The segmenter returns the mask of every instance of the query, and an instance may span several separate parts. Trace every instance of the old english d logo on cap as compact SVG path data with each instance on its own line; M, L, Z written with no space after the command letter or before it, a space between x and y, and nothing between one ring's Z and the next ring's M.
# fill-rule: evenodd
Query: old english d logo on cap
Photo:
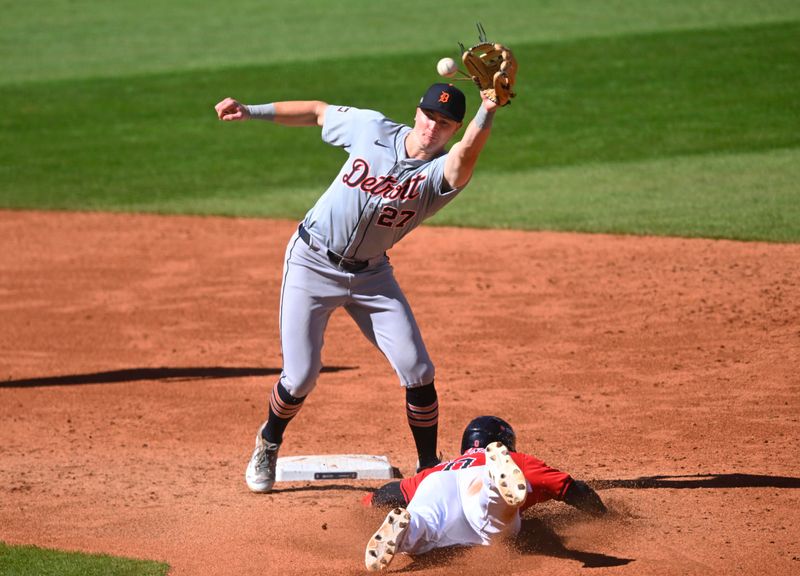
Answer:
M420 100L419 108L426 110L439 112L445 116L458 122L462 121L464 117L466 106L466 100L464 94L452 84L441 83L437 83L430 86Z

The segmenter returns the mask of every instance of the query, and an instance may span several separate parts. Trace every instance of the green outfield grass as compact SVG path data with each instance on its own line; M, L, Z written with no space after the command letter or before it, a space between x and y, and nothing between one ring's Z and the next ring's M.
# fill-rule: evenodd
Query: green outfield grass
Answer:
M220 4L211 0L115 0L111 3L98 0L0 0L3 17L0 22L0 83L102 76L124 76L149 72L220 68L236 65L263 64L386 54L440 52L444 55L455 52L458 40L468 44L476 39L474 23L480 19L489 33L512 45L645 32L748 25L800 19L800 3L792 0L596 0L497 0L490 5L480 0L407 0L392 6L372 0L309 0L281 3L258 0L238 0L233 9L220 9Z
M104 555L88 555L48 550L31 546L10 546L0 541L0 574L8 576L28 575L45 576L165 576L169 568L166 564L146 561L117 558Z
M542 229L639 234L659 234L676 236L795 242L799 239L800 203L797 184L800 180L800 148L753 153L696 155L621 163L604 163L552 168L500 175L479 175L473 182L470 195L434 217L433 223L486 228L485 211L503 215L492 221L492 227L523 229Z
M520 74L519 98L495 120L496 131L482 158L474 185L432 222L454 225L705 236L786 241L800 240L800 218L794 218L800 198L795 171L782 158L800 145L800 116L796 96L800 91L800 21L696 30L686 30L514 45L525 72ZM213 103L229 94L251 103L292 98L320 98L335 103L376 108L399 120L410 120L418 93L436 77L432 70L440 51L260 65L114 77L29 82L0 86L0 98L17 104L0 122L0 205L11 208L126 210L299 218L322 191L343 159L343 153L320 143L318 129L294 129L260 123L223 124L214 119ZM394 70L394 76L375 78L374 70ZM470 92L470 108L477 106L477 96ZM782 167L765 173L764 165Z

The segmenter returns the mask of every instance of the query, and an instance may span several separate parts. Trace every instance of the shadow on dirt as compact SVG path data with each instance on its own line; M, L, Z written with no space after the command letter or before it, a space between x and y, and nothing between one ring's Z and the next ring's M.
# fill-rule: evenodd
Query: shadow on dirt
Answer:
M376 489L368 487L343 484L328 484L316 485L309 484L301 486L280 488L274 488L269 494L275 494L299 492L316 492L339 491L355 491L367 494Z
M536 518L523 518L520 533L511 545L510 550L519 555L540 555L572 560L582 563L582 567L587 568L609 567L627 565L635 560L617 557L600 553L569 549L563 543L562 539L546 521ZM463 556L470 553L471 548L463 547L452 547L434 550L422 555L415 556L413 563L398 572L414 572L433 568L450 564L457 561Z
M224 367L179 367L135 368L91 373L0 381L0 388L18 388L96 384L106 384L139 381L156 380L184 381L191 380L201 380L265 376L278 376L282 371L277 368ZM335 372L354 369L354 367L331 366L322 368L322 372Z
M523 518L520 533L515 542L515 549L522 554L533 554L544 555L574 560L582 563L585 568L608 567L625 565L633 561L633 559L621 558L600 553L580 551L567 548L563 543L561 538L548 523L538 518Z
M592 487L598 490L616 488L639 489L655 489L659 488L682 489L715 488L744 488L763 487L786 488L800 488L800 478L779 476L732 473L728 474L664 475L644 477L634 479L596 480L588 482Z

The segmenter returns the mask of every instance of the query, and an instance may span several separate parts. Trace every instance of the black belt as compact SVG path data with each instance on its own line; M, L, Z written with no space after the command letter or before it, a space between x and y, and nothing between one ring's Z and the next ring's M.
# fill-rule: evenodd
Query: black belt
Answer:
M369 261L361 261L349 259L343 257L330 250L327 250L327 257L334 265L348 272L353 273L363 270L369 265ZM314 249L310 235L301 222L298 229L299 237L310 247Z

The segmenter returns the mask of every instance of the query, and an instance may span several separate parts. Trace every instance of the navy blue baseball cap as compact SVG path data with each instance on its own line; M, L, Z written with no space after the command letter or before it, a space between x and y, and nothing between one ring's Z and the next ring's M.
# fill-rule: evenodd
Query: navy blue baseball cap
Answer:
M439 112L445 116L458 122L462 121L464 117L466 108L465 96L461 91L452 84L442 83L436 83L430 86L420 100L418 107L422 109Z

